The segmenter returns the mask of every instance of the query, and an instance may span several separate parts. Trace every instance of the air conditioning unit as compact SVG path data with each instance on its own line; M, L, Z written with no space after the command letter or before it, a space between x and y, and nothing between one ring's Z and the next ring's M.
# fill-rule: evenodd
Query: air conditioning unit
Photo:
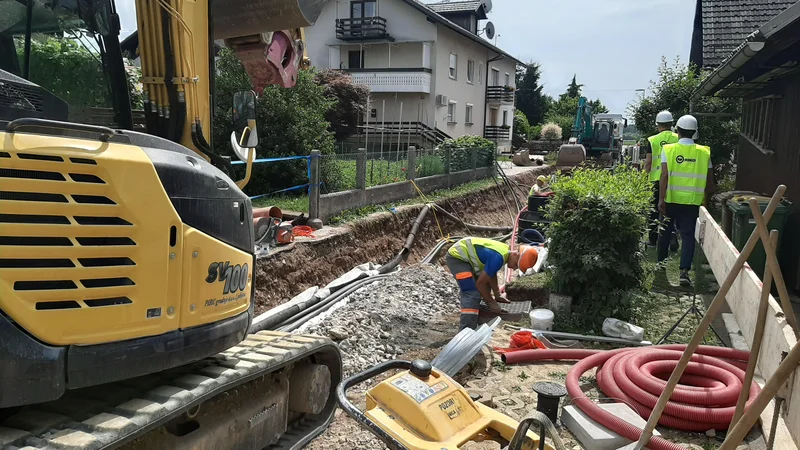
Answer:
M436 96L436 106L439 107L443 107L448 106L449 100L449 99L446 95L442 95L440 94Z

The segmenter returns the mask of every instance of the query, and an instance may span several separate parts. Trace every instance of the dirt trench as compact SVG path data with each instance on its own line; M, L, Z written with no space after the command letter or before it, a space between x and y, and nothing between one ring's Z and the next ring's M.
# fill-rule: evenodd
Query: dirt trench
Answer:
M343 226L330 236L316 241L296 242L291 247L272 254L258 261L256 279L256 314L261 313L288 300L311 286L323 286L356 266L367 262L384 263L393 258L403 246L412 225L423 205L400 207L396 213L377 213ZM498 226L512 226L512 219L500 190L494 185L465 195L436 202L442 207L453 213L467 223ZM468 232L458 223L429 212L422 225L408 263L414 263L423 258L442 235L463 235ZM546 165L509 177L523 186L512 193L525 205L527 191L538 175L550 173L554 169ZM516 210L508 188L500 184L512 208Z

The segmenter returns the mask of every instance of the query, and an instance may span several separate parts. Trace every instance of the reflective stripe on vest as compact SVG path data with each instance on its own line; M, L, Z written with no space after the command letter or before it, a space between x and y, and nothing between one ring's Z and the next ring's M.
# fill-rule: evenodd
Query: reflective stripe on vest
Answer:
M648 140L650 143L652 158L652 162L649 177L650 181L655 182L659 181L661 177L661 154L664 145L669 144L677 143L680 137L675 133L671 131L664 131L656 135L649 137Z
M671 144L663 147L667 158L668 182L665 198L666 203L693 205L701 205L704 198L707 182L707 176L710 157L710 151L709 147L693 144L689 145L683 144Z
M505 244L491 239L479 238L463 238L455 243L449 250L448 254L471 265L475 274L484 270L484 264L480 261L475 248L476 245L496 251L502 256L504 261L508 261L509 247Z

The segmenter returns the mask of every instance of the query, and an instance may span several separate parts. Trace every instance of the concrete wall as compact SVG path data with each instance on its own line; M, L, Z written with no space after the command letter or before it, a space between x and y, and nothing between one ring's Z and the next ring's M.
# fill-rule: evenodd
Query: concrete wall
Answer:
M447 117L448 107L435 107L435 118L436 126L451 136L455 137L465 135L483 135L483 125L485 109L485 74L480 75L480 66L486 67L487 55L486 47L468 39L444 26L439 24L437 31L437 39L433 46L434 70L434 92L438 95L446 95L451 102L456 102L455 123L448 123ZM455 54L457 58L457 70L456 79L449 78L450 54ZM473 105L472 125L465 123L465 110L468 103ZM474 74L472 83L467 82L467 65L470 60L474 62Z
M432 127L435 117L431 114L430 105L430 95L425 94L403 93L391 94L393 93L373 93L370 97L370 108L376 110L376 118L369 118L370 125L379 126L382 119L386 122L403 121L421 122ZM402 118L400 109L402 103Z
M781 361L781 352L790 350L797 342L794 334L787 322L780 304L770 295L763 338L757 366L757 371L762 378L767 379L774 373ZM727 302L748 345L752 344L755 331L757 314L763 284L749 266L745 265L737 277L726 297ZM739 253L706 208L701 207L697 235L702 237L699 241L717 281L721 284L727 276L739 255ZM796 370L790 385L785 405L785 411L776 434L776 449L792 450L800 446L800 378ZM769 405L761 417L763 431L769 432L772 416L773 406Z
M319 205L319 218L326 222L331 218L344 211L349 209L396 201L414 197L417 193L410 181L371 187L363 190L355 190L321 195ZM414 179L418 187L425 193L465 183L493 175L494 167L471 170Z

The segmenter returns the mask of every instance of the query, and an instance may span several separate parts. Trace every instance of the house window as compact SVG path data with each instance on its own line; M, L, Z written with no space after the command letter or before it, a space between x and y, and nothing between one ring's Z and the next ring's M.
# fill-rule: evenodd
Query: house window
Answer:
M359 19L362 18L368 18L375 17L377 12L377 4L376 0L365 0L363 1L355 1L351 2L351 18Z
M473 84L474 80L474 61L470 60L468 60L467 65L467 83Z
M453 101L450 101L448 105L447 116L447 122L451 124L457 123L456 122L456 110L457 102Z
M348 69L363 69L365 65L364 63L365 59L363 50L357 50L353 51L348 51Z
M505 73L505 82L504 86L511 86L510 78L510 74L509 73Z
M473 123L473 104L468 103L466 104L465 115L465 124L470 125L474 124Z
M499 79L500 73L498 69L492 68L491 73L490 87L491 86L499 86Z
M748 100L743 103L741 125L740 133L762 152L769 154L774 153L775 140L772 132L772 128L774 117L775 105L778 99L774 97L764 97L762 98Z
M508 110L504 110L502 116L502 126L508 126Z
M449 75L451 79L457 79L457 56L458 55L450 53L449 66Z
M482 84L483 82L484 64L481 62L478 67L478 84Z

